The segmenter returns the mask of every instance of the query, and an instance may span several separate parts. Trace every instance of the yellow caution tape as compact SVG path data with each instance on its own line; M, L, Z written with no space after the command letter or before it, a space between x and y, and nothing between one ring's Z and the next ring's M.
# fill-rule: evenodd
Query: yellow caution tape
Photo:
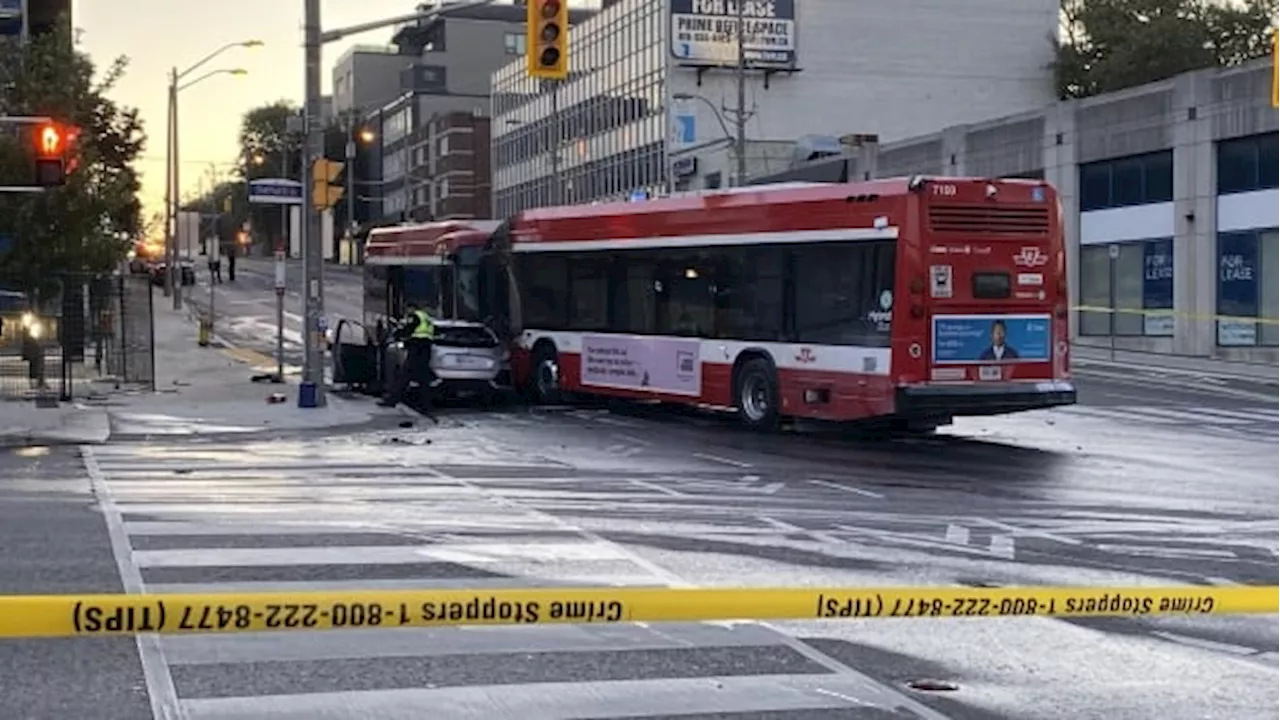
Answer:
M638 588L526 589L436 591L183 594L145 595L0 596L0 637L38 637L324 630L349 628L692 621L1042 616L1063 617L1179 615L1274 614L1280 611L1280 587L1179 587L854 588L772 589L642 589Z
M1225 322L1256 323L1271 325L1280 324L1280 319L1273 317L1232 316L1228 315L1202 314L1179 312L1167 309L1119 308L1100 306L1072 306L1072 311L1108 314L1119 314L1161 317L1181 317L1196 320L1204 320Z

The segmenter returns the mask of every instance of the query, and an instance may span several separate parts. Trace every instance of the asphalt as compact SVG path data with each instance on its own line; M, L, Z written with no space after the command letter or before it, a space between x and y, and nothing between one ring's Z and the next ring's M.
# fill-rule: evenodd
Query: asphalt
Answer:
M0 594L117 593L123 589L109 539L79 456L73 448L0 448L0 581ZM25 720L64 720L68 718L131 720L152 716L135 641L130 638L95 638L91 639L0 639L0 700L4 717Z
M123 537L126 566L151 591L222 591L239 589L546 586L769 585L1277 584L1277 400L1266 383L1224 385L1215 377L1108 368L1104 374L1079 373L1079 406L999 418L963 420L932 438L895 440L854 437L837 428L804 426L771 437L750 433L715 415L619 402L559 408L441 409L438 423L357 433L114 444L92 450L97 485L114 503L99 514L71 456L52 455L41 472L72 475L62 504L33 504L25 489L2 496L3 542L26 527L69 527L64 560L61 540L26 545L35 563L5 552L1 587L11 593L44 587L22 568L63 563L86 589L120 581L103 520ZM1276 617L1178 617L1070 621L1036 618L540 627L169 637L141 655L152 700L189 718L608 718L612 717L751 718L1273 718L1279 702ZM126 688L142 682L133 644L129 662L104 654L48 663L15 717L149 717L149 710L125 713ZM269 273L244 272L222 306L248 324L272 306ZM107 682L104 705L123 714L68 712L87 667L97 665L123 676ZM331 280L331 316L358 297L358 275ZM920 692L907 685L923 678L955 683L952 692Z

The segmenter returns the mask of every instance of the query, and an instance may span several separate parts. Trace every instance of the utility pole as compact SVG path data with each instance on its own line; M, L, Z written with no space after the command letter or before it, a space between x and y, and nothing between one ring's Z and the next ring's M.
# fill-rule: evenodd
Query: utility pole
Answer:
M302 230L304 329L304 364L298 402L299 407L322 407L326 406L323 369L324 354L321 336L324 330L321 326L324 312L323 279L323 261L320 210L307 196L312 184L313 165L324 153L324 134L321 113L321 0L305 0L304 10L305 64L305 95L303 129L305 136L301 167L303 195Z
M301 233L303 258L304 358L302 383L300 387L298 405L305 408L325 406L324 370L324 294L323 261L320 210L308 197L312 184L313 164L324 155L324 129L321 114L321 66L322 46L349 36L407 22L419 22L446 15L449 11L491 4L492 0L473 0L450 6L439 6L405 15L367 22L341 29L322 31L320 0L304 0L304 63L305 67L303 131L305 139L300 159L303 194Z
M745 185L747 178L746 149L746 124L755 113L747 110L746 103L747 68L746 63L745 42L746 38L745 25L744 3L740 0L736 5L737 60L735 70L737 103L735 108L722 107L722 112L731 115L735 126L734 151L736 166L735 172L736 178L735 186Z

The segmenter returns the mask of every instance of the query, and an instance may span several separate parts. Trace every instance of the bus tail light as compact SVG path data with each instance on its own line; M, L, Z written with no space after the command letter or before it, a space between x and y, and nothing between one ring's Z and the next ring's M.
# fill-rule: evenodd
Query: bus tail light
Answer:
M911 280L909 287L911 294L918 295L923 294L925 287L925 282L923 278L919 277L916 277Z
M1056 318L1061 319L1066 319L1068 316L1068 309L1066 303L1058 303L1055 307L1054 313Z
M922 319L925 315L925 311L924 307L918 304L912 304L910 311L911 317L914 319Z

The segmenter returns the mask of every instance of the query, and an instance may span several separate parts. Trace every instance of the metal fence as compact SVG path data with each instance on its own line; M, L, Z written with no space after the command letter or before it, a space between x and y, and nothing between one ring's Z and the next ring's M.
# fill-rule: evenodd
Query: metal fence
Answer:
M148 276L123 274L100 275L66 274L40 282L38 288L28 279L19 279L0 273L0 398L21 399L55 396L65 401L125 388L154 389L154 339L152 285Z

